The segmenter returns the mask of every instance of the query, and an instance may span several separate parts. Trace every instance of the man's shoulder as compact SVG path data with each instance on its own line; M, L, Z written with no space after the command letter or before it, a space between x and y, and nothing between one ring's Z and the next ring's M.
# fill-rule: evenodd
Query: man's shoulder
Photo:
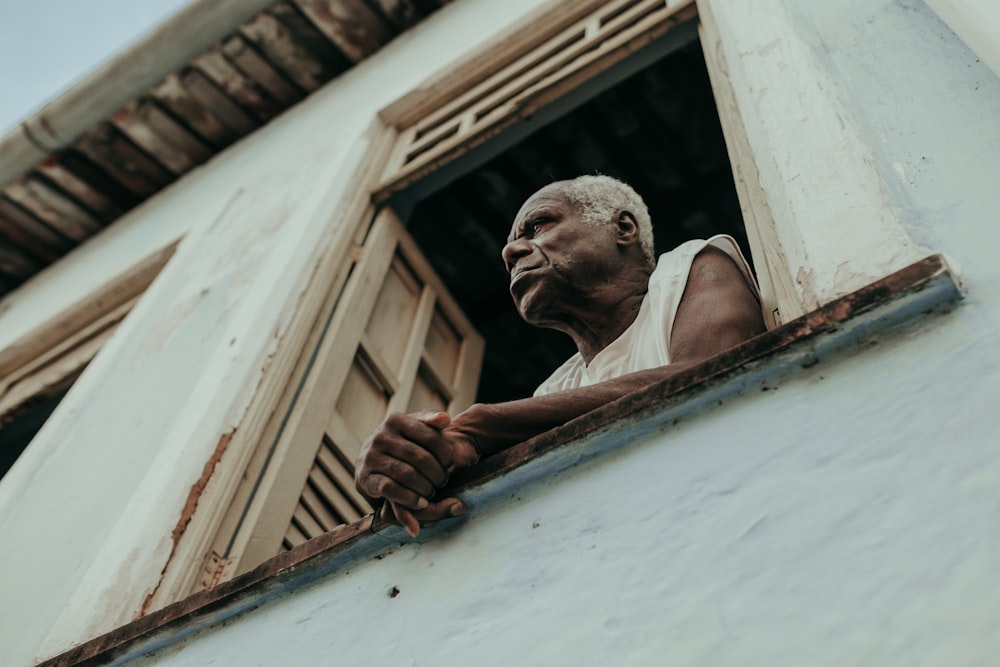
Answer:
M660 255L655 269L650 278L650 283L668 281L686 280L690 269L696 263L714 265L721 263L734 265L751 284L755 284L751 277L747 263L736 241L730 235L720 234L704 239L695 239L687 241Z

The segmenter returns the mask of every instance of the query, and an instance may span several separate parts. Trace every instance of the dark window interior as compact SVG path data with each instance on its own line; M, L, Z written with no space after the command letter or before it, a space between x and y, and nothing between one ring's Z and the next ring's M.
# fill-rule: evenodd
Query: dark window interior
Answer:
M26 405L14 415L0 424L0 477L4 476L54 410L67 391L65 388L54 395L42 396Z
M735 237L750 258L726 149L700 45L697 38L561 116L418 202L408 220L409 229L447 286L487 342L478 400L493 402L528 396L551 371L576 350L564 334L528 327L517 316L507 290L507 276L499 255L512 221L522 202L545 183L589 173L607 174L628 182L645 198L653 220L658 252L666 251L687 240L725 232Z

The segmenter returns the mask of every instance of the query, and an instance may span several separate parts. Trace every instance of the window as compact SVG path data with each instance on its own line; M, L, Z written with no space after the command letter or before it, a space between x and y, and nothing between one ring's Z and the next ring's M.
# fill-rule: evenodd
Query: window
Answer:
M110 337L172 255L176 244L171 245L118 276L98 291L31 331L0 352L0 476L6 473L55 409L61 399Z
M372 197L384 207L368 211L372 224L361 225L332 286L320 317L282 399L222 517L205 560L171 585L180 594L224 581L285 549L370 511L364 500L353 490L352 469L361 442L389 412L434 407L457 411L475 400L496 401L525 396L573 350L560 334L524 326L511 304L500 252L514 214L526 196L548 181L596 171L620 177L638 188L651 208L661 252L691 238L726 232L746 243L730 166L697 34L695 4L624 0L598 6L590 15L562 17L544 38L469 80L466 92L397 130L396 147ZM484 343L477 330L487 339L482 382L479 371Z
M224 479L214 480L216 501L184 535L185 545L169 566L154 606L230 577L315 533L367 510L351 489L348 473L358 443L386 411L410 408L405 380L397 384L368 351L361 335L380 307L357 305L352 287L382 220L398 217L409 233L398 232L403 268L392 279L402 295L410 284L434 285L438 299L453 291L457 306L444 312L444 320L466 346L477 328L486 339L481 383L470 374L450 400L451 410L474 398L491 402L525 395L573 350L557 334L523 327L511 308L499 253L511 220L524 197L550 180L599 170L633 183L649 202L662 251L683 240L726 231L741 241L756 270L770 327L877 280L927 254L914 247L885 203L872 157L843 147L868 145L820 86L804 92L763 58L774 51L821 83L825 74L796 34L792 15L770 12L766 21L779 23L786 38L772 45L743 42L773 34L770 30L737 31L744 21L762 20L741 4L722 0L663 2L622 0L574 5L573 13L554 9L519 34L493 43L484 54L421 86L380 113L387 157L373 150L357 191L371 193L373 202L349 201L357 213L353 246L333 249L342 259L309 297L324 301L298 360L267 427L251 426L242 434L263 432L254 451ZM749 93L764 85L789 88L774 100ZM803 123L787 100L809 101L809 123ZM344 390L355 402L346 428L329 415L345 416ZM340 364L338 373L324 371L327 356ZM843 164L830 165L827 156L844 153ZM727 4L723 22L715 19L718 4ZM429 384L437 392L447 383L437 379ZM818 156L800 149L817 143Z

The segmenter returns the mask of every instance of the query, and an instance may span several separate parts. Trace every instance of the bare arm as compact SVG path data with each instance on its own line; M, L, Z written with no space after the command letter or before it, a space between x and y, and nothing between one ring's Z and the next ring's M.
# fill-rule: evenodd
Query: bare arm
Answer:
M732 259L722 251L710 246L694 259L686 286L675 319L669 349L671 364L625 375L601 383L554 394L489 405L474 405L454 419L451 427L470 439L480 456L489 455L550 429L637 390L662 381L765 330L759 305Z
M476 404L449 421L446 415L392 415L364 445L356 473L358 490L371 498L387 499L398 519L412 535L419 531L419 521L431 521L464 512L456 498L430 502L435 490L442 486L452 468L461 467L557 426L637 390L662 381L765 330L759 305L733 261L723 252L709 246L694 259L674 323L669 352L672 362L665 366L636 372L593 385L549 395L489 405Z

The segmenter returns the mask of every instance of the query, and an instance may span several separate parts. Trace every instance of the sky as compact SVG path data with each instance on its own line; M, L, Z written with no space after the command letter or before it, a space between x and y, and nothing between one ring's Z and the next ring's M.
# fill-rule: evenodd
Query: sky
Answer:
M18 123L75 82L126 47L186 4L189 0L0 0L0 136L7 134Z

